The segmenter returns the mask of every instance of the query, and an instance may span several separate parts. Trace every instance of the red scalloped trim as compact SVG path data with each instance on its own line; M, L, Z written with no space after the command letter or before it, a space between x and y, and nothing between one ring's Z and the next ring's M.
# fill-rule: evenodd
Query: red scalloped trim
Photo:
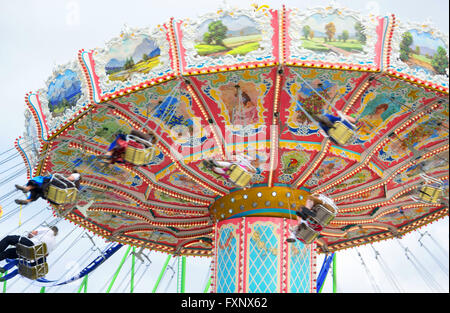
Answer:
M288 28L288 24L287 13L285 5L283 3L281 13L279 16L279 34L278 32L279 38L279 48L278 55L279 53L280 64L284 64L284 63L287 58L287 54L286 31Z
M94 104L95 103L94 98L94 92L93 88L94 88L90 78L88 69L85 64L83 60L82 55L85 51L84 49L80 49L78 53L78 61L80 66L81 66L83 74L84 74L85 82L88 87L89 93L89 99L90 103Z
M317 275L316 268L316 257L315 253L316 249L316 244L314 243L312 244L311 244L309 248L310 252L310 266L311 264L310 271L310 289L312 293L316 293L317 283L316 273Z
M31 92L30 92L25 95L25 102L28 109L31 113L33 117L35 125L36 125L37 129L38 139L40 143L40 145L41 147L44 141L42 137L41 138L42 130L41 124L39 121L38 113L37 113L32 105L29 101L29 96L33 93ZM38 104L40 108L40 103L38 103ZM43 118L44 119L45 119L44 115ZM48 130L47 128L47 132L48 134Z
M390 65L390 58L392 50L392 39L394 31L395 25L396 27L395 20L396 19L394 14L391 15L392 19L392 23L390 20L389 22L387 32L387 43L386 41L383 53L384 51L384 57L383 61L384 65L384 68L388 68Z
M25 164L28 164L27 159L25 154L19 146L18 144L18 140L23 137L19 136L14 142L14 146L17 151L18 151L22 158ZM27 174L27 179L30 179L31 177L30 167L28 166L26 166Z
M343 63L334 63L318 61L290 61L285 63L290 66L296 66L310 68L336 69L348 70L350 71L373 72L380 72L380 66L363 65L359 65Z
M175 31L173 25L174 18L173 17L170 19L169 30L167 34L166 32L166 38L168 39L169 43L170 51L169 49L169 54L171 57L172 63L172 67L175 71L176 76L180 76L181 75L180 66L180 61L178 55L178 51L176 42L176 38ZM165 26L167 30L166 24L163 25Z
M286 241L287 235L289 232L289 222L283 217L281 232L282 231L281 237L280 250L281 254L280 259L281 267L280 276L280 292L288 293L289 291L289 249L288 243Z
M212 233L212 244L213 258L211 262L211 278L210 293L214 293L217 292L217 265L216 267L218 255L217 250L217 241L216 243L217 235L217 223L214 223L214 229Z
M200 70L194 69L189 69L183 74L187 76L195 75L199 75L212 73L216 73L232 71L250 69L258 68L271 67L279 65L279 63L275 61L260 61L258 62L248 62L235 65L230 65L216 66L206 67Z
M99 96L100 100L100 102L103 102L117 98L125 95L134 92L162 83L172 80L177 78L175 74L171 73L170 73L158 78L154 78L138 84L134 86L123 88L113 93L110 93Z
M239 240L237 242L239 246L237 247L238 249L238 278L237 282L238 292L243 293L245 292L245 272L244 265L245 267L244 256L244 250L243 246L246 239L245 226L245 219L241 217L240 224L239 222L240 229L238 229Z

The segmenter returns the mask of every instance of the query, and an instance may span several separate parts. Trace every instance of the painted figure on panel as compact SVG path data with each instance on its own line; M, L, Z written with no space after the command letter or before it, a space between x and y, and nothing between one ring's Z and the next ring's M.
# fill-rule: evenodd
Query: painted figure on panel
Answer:
M253 83L242 81L237 84L230 83L219 87L222 95L222 99L226 106L230 115L231 123L234 125L248 125L258 123L258 116L257 105L258 91Z
M377 94L373 99L368 101L364 106L363 111L359 114L357 126L359 127L358 132L360 137L374 135L376 130L385 123L396 114L402 111L402 107L398 101L394 101L384 94ZM371 93L365 96L370 97Z

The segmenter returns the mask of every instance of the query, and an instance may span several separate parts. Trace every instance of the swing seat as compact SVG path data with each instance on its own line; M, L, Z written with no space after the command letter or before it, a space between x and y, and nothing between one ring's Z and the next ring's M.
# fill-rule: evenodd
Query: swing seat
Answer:
M16 246L16 251L18 256L21 258L31 261L35 261L48 255L48 249L46 244L45 243L41 243L37 245L31 246L26 246L22 244L18 243Z
M301 238L306 244L310 244L319 236L319 232L315 231L311 228L305 224L301 223L303 224L298 225L296 230L295 233L296 237Z
M335 217L336 213L329 210L326 206L319 204L312 208L316 211L316 215L314 218L320 225L325 226L329 224Z
M54 174L45 195L46 199L58 204L66 204L75 202L77 197L78 191L74 183L69 181L65 180L63 176L59 174ZM56 183L59 185L57 187Z
M315 221L321 225L324 226L328 225L336 216L337 214L337 207L333 204L332 200L329 199L323 196L316 197L312 196L310 196L310 200L314 201L314 205L312 209L316 214L314 218Z
M227 174L229 175L229 179L235 184L240 187L244 187L248 185L253 176L253 175L244 170L243 168L235 164L232 164L229 169Z
M435 187L426 185L426 186L421 187L419 194L419 198L423 201L430 203L438 203L440 198L442 195L442 189Z
M353 136L354 135L353 130L349 128L343 123L339 121L333 124L333 129L332 127L329 131L329 135L340 145L344 145L348 143Z
M58 204L65 204L72 203L76 201L77 193L78 192L76 188L60 188L53 185L50 185L47 191L46 199L47 199Z
M150 163L153 158L154 154L154 149L151 143L140 138L134 136L128 135L129 139L133 140L135 142L129 141L129 142L125 152L124 160L129 163L136 165L142 165Z
M24 262L19 261L18 268L18 272L20 275L30 279L33 280L43 277L48 273L48 266L47 262L46 262L32 266Z

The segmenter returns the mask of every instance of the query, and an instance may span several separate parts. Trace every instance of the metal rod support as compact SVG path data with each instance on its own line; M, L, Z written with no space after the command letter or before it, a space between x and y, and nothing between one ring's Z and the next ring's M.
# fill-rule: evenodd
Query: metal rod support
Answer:
M170 260L172 255L170 254L169 254L165 262L157 280L154 287L152 291L152 293L155 293L165 272L165 271Z

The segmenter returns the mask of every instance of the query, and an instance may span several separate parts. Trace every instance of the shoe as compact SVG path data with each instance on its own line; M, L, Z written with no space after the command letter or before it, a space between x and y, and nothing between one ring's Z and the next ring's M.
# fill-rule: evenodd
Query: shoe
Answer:
M22 200L16 199L15 202L17 204L25 205L29 203L25 200Z
M22 186L16 184L15 187L16 189L20 190L24 193L25 193L26 195L27 191L26 187Z
M291 243L295 242L295 239L293 238L288 238L287 237L286 242Z
M211 158L210 160L209 158L209 162L215 167L221 167L216 161L215 159Z

